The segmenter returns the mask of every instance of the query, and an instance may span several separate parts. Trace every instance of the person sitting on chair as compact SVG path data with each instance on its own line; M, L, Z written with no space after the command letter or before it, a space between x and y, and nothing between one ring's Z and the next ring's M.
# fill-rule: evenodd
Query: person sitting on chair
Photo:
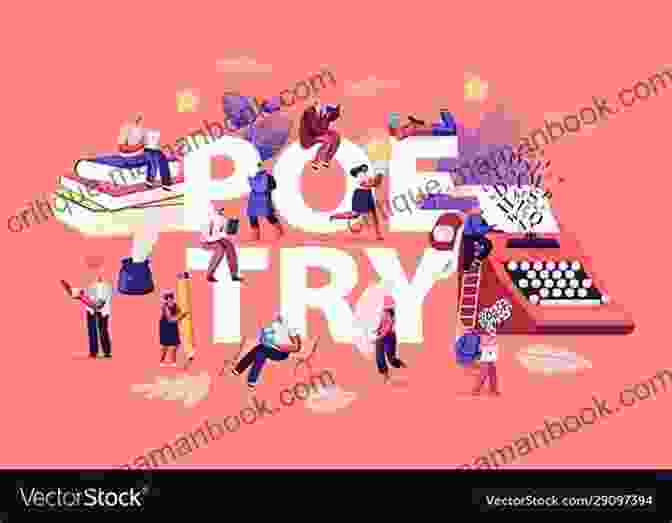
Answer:
M267 360L278 361L283 361L288 359L290 354L300 352L302 348L300 336L297 331L288 327L280 315L272 322L270 327L263 328L260 333L258 344L243 357L231 371L234 376L238 376L251 366L247 379L248 387L249 391L254 391L262 370ZM283 331L286 331L291 344L290 346L280 346Z

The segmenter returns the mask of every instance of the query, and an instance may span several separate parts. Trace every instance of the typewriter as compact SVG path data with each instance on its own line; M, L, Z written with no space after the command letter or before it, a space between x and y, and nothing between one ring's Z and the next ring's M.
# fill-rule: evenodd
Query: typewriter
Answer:
M532 191L520 198L515 194L515 187L509 187L506 194L498 193L491 188L481 187L478 196L482 217L497 230L486 235L492 248L485 258L475 260L469 267L465 267L462 234L466 215L459 211L450 211L440 217L430 235L430 245L441 250L458 250L458 320L466 327L475 327L480 310L492 305L500 298L509 299L513 307L512 318L499 329L500 334L628 334L634 331L635 325L631 316L608 293L606 284L600 280L591 261L581 250L574 236L557 222L548 202L540 207L532 205L527 215L522 211Z

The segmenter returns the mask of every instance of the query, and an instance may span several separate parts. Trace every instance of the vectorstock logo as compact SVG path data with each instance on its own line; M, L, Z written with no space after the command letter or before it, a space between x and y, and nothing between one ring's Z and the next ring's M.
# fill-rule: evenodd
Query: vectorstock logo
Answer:
M18 488L20 496L25 507L70 507L142 507L140 496L146 491L133 488L121 492L117 492L95 488L90 488L83 490L63 490L59 488L45 491L33 488L29 493L22 488Z

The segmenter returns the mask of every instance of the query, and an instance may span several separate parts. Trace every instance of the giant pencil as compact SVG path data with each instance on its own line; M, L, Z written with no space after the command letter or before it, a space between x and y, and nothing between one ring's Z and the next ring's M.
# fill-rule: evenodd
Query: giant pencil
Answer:
M176 298L177 305L183 315L186 314L179 322L179 328L182 345L186 355L188 359L193 355L194 351L193 321L192 314L191 283L191 277L188 272L184 272L177 275Z

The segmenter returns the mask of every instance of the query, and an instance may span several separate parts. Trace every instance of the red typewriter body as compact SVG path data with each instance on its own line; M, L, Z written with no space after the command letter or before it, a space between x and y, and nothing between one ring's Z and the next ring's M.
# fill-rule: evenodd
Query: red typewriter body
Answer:
M511 319L501 326L497 333L510 334L578 335L583 334L631 334L636 326L629 313L608 295L606 283L601 281L590 259L584 255L576 238L559 224L560 233L543 233L544 241L556 240L560 246L547 248L512 247L507 243L512 239L520 241L525 239L525 235L493 232L486 235L493 245L491 254L470 271L463 271L462 231L464 222L464 214L448 212L439 218L436 225L451 226L457 228L453 243L436 243L433 230L430 234L430 243L441 250L457 250L458 290L458 320L466 327L474 326L482 309L492 306L500 297L509 300L513 307Z

